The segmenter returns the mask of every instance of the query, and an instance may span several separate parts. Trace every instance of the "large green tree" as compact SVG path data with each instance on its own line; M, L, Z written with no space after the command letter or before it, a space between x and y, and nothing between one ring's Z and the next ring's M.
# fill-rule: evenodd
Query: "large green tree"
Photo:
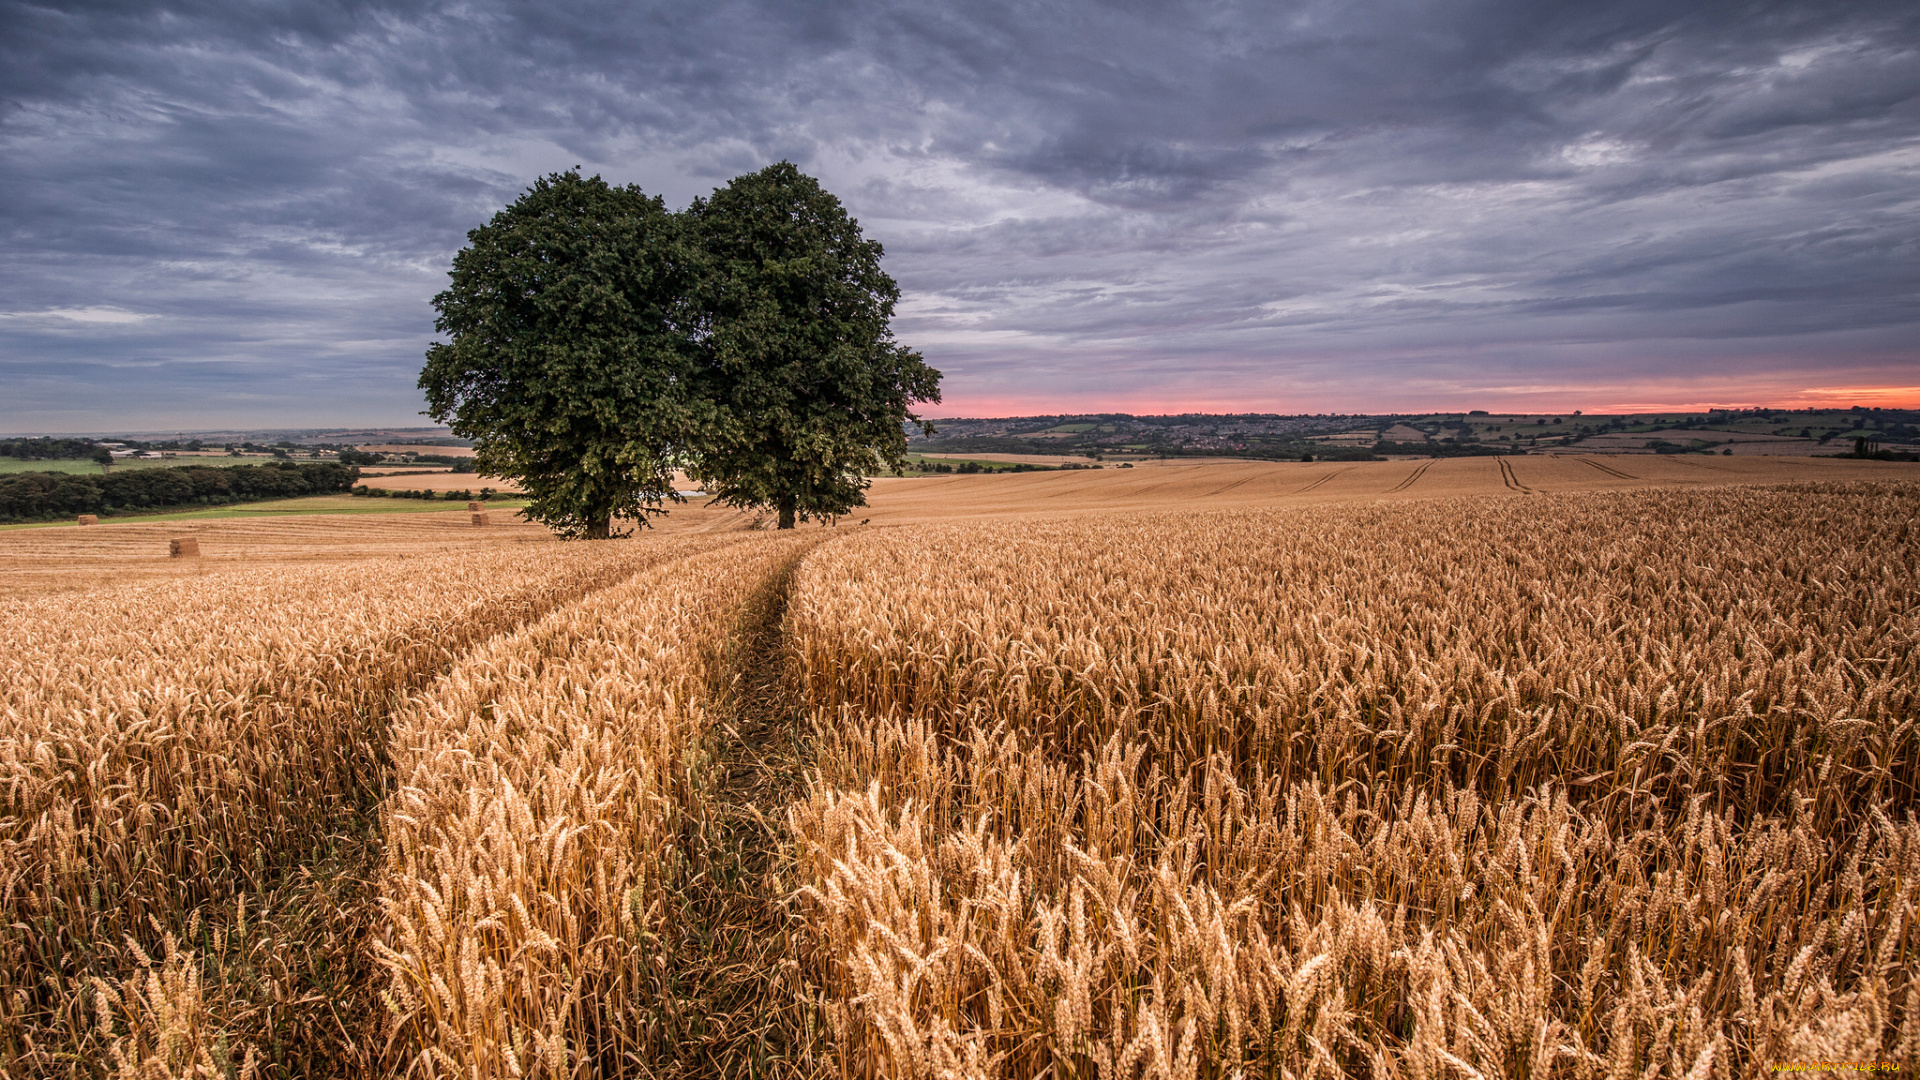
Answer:
M643 520L674 496L670 470L695 436L715 420L694 389L695 349L685 316L694 281L680 219L635 186L615 187L573 171L547 176L469 237L470 244L454 257L450 287L434 299L438 328L449 340L431 346L418 384L426 393L430 415L474 442L476 472L516 480L531 499L526 513L567 537L608 538L616 518Z
M836 198L790 163L782 162L734 180L684 212L702 261L693 300L699 319L693 335L700 354L702 393L718 410L702 437L692 473L725 505L776 510L780 528L793 528L797 519L832 518L863 504L870 473L903 464L914 402L939 402L939 373L893 339L889 323L900 292L880 266L882 245L867 239Z

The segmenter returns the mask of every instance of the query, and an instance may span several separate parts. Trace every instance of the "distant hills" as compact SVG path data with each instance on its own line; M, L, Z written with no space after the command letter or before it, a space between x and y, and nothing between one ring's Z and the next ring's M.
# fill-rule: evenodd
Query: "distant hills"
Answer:
M1111 413L935 420L932 437L910 429L910 450L930 454L1030 454L1113 458L1224 456L1273 459L1363 460L1398 455L1446 456L1568 452L1597 453L1718 453L1786 455L1838 454L1853 451L1857 439L1867 439L1877 451L1920 452L1920 410L1854 408L1820 410L1751 409L1600 415L1574 413L1496 413L1480 410L1456 413L1315 415L1193 413L1151 416Z

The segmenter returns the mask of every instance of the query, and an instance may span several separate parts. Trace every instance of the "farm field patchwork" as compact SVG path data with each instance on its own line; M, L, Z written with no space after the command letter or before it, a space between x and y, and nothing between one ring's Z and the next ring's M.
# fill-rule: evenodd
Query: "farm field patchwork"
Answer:
M268 455L252 455L241 457L226 455L200 455L196 454L154 459L121 458L115 460L111 471L120 472L184 466L220 467L261 464L275 460ZM0 457L0 475L28 472L58 472L83 475L101 476L104 470L100 464L90 459L67 459L33 460Z
M6 709L0 716L0 1070L11 1076L651 1077L1748 1076L1788 1061L1920 1059L1920 469L1866 461L1533 457L1362 463L1239 463L877 481L867 525L756 531L754 515L692 504L627 542L562 544L526 522L472 527L464 511L108 524L11 532L0 558ZM206 554L170 560L164 542L185 528Z
M446 513L450 510L445 502L401 499L372 501L348 495L318 495L287 499L265 500L204 509L148 514L130 514L102 519L111 524L148 524L179 521L200 521L300 516L318 514ZM0 532L72 526L74 521L63 521L0 525ZM487 505L491 509L513 512L526 504L523 498L491 499Z
M497 492L518 493L520 489L512 482L493 477L483 477L471 472L458 473L447 471L418 472L407 470L376 471L363 475L360 482L362 486L392 490L425 490L438 492L462 490L477 492L484 488L490 488Z
M377 564L514 545L556 543L548 532L506 510L489 512L489 526L475 528L467 511L446 509L446 504L396 500L407 512L385 512L384 499L374 513L254 515L177 520L166 517L109 518L95 525L25 526L0 532L0 595L49 596L117 582L198 580L227 571L264 567L342 566L370 559ZM191 559L169 558L169 539L195 538L203 554ZM350 497L322 497L345 503Z

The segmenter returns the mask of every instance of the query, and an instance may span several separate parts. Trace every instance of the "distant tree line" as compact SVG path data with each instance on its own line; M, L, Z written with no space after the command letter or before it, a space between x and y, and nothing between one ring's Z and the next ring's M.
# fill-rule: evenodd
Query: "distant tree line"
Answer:
M24 472L0 477L0 523L51 520L84 513L107 514L235 503L349 491L358 478L358 469L333 462L302 463L276 462L268 464L221 467L189 466L149 469L99 476L46 472Z
M1871 460L1913 462L1920 461L1920 455L1908 452L1897 452L1881 447L1878 440L1865 437L1855 437L1853 452L1837 456Z
M1415 455L1435 457L1504 456L1522 452L1511 446L1459 443L1399 443L1391 441L1383 441L1373 446L1367 457L1359 460L1375 460L1381 455ZM1335 460L1335 453L1329 452L1323 456L1323 460Z
M452 473L474 473L474 462L472 456L420 454L414 457L411 463L422 464L446 465Z
M24 460L75 460L92 458L96 448L90 439L39 437L0 439L0 456Z
M447 466L454 473L466 473L475 471L472 455L452 455L425 453L371 453L348 448L338 451L336 456L341 463L354 466L399 465L428 465Z
M370 487L366 485L357 485L350 490L352 495L364 497L454 501L486 501L503 496L493 488L482 488L478 494L466 489L440 491Z

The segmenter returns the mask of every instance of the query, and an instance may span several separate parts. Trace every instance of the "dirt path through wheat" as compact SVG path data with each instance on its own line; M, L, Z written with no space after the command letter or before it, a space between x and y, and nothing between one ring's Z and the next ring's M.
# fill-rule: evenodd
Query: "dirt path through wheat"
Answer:
M678 1029L672 1059L649 1063L654 1074L665 1077L796 1077L816 1074L820 1036L794 956L782 869L785 808L803 787L805 754L801 708L785 676L789 657L782 623L799 557L775 572L749 607L741 635L736 682L727 711L715 721L719 736L706 812L689 841L688 855L696 874L682 894L679 988L671 1021Z

